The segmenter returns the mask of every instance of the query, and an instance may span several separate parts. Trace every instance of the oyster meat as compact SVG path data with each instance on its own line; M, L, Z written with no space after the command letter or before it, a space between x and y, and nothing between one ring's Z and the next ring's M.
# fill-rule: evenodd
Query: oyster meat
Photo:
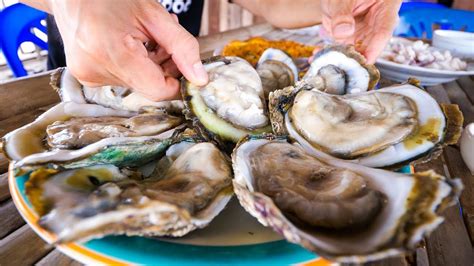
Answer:
M353 46L341 45L330 45L319 51L314 57L314 59L309 69L302 80L311 84L321 79L326 85L318 88L328 93L340 95L367 91L373 89L377 83L380 77L380 73L374 65L366 64L366 58L356 51Z
M162 158L151 164L154 170L147 170L151 165L134 170L119 168L113 165L99 165L63 171L43 167L34 171L25 185L28 198L40 216L39 225L57 236L57 243L86 240L112 234L167 236L182 236L195 229L205 227L226 205L232 196L232 174L229 159L211 143L196 143L185 140L170 147Z
M106 138L115 137L133 137L157 135L169 129L177 126L184 122L181 117L171 116L164 112L147 113L134 116L130 118L114 117L76 117L63 121L57 121L47 127L46 131L47 135L47 143L51 148L62 149L74 149L81 148Z
M234 190L242 206L265 226L269 226L282 235L289 241L300 245L326 258L340 262L359 263L397 255L415 248L417 243L438 226L444 219L438 214L446 207L454 203L462 188L460 181L446 179L432 171L423 172L409 175L371 168L338 159L317 150L307 150L297 143L289 143L285 138L268 135L247 137L238 144L232 155L234 174Z
M235 57L222 57L218 56L208 60L204 65L209 75L209 83L202 87L198 87L185 80L182 83L182 94L185 101L186 109L185 114L204 135L213 136L224 141L236 142L242 137L248 134L257 134L271 130L269 124L269 120L267 116L262 84L257 72L250 64L242 59Z
M56 72L52 74L51 83L52 87L57 90L63 102L73 102L81 104L87 103L96 104L115 109L137 112L144 108L151 108L164 109L173 114L180 114L183 108L183 104L181 100L155 102L148 99L142 95L127 88L115 86L105 86L94 88L82 85L70 72L67 68L59 68Z
M259 60L256 69L261 80L264 92L264 98L268 100L269 93L275 90L282 89L288 86L294 85L297 80L298 82L298 69L296 65L291 57L281 50L270 48L265 50Z
M144 113L140 114L123 110L117 110L93 104L79 104L72 102L62 102L50 109L40 116L33 122L9 133L2 139L3 143L2 148L7 157L14 162L16 168L52 163L58 166L68 168L84 167L96 164L115 164L121 166L135 166L151 160L164 151L172 142L171 137L176 130L182 128L183 118L170 115L161 110L156 110L152 113ZM114 125L110 124L112 120L118 123ZM154 123L159 121L159 125Z
M399 85L364 93L343 95L332 95L321 91L309 84L302 83L295 87L290 87L275 92L270 95L270 115L274 132L280 135L289 134L300 143L323 151L339 158L348 159L355 159L359 163L373 167L389 167L412 161L425 155L430 155L437 152L443 145L455 143L459 137L460 130L462 123L462 115L457 106L446 106L451 110L445 114L442 107L425 91L411 84Z

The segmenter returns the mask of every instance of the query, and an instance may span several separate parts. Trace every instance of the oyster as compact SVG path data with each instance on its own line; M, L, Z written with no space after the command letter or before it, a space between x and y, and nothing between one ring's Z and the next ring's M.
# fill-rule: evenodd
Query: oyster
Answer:
M457 180L449 180L431 171L408 175L371 168L334 158L318 150L305 150L301 145L288 143L285 138L267 135L248 137L239 142L232 155L234 174L234 190L242 206L265 226L270 226L289 241L300 245L329 259L341 262L365 262L399 254L415 248L417 243L438 226L444 219L438 215L446 207L454 203L462 188L462 184Z
M302 83L295 87L290 87L275 92L270 95L270 115L274 132L280 135L288 134L294 138L300 143L312 148L321 150L336 157L346 159L354 159L359 163L372 167L392 167L425 156L435 155L443 145L455 143L459 137L463 116L456 105L446 106L450 111L445 114L442 107L425 91L411 84L398 85L364 93L344 95L332 95L320 91L318 87L324 87L324 82L312 84Z
M112 165L99 165L71 170L61 171L45 168L40 168L31 173L29 180L25 184L27 197L40 216L39 225L57 236L57 243L86 240L112 234L163 236L182 236L195 229L205 227L226 205L232 196L232 174L229 159L212 144L203 142L199 143L186 139L170 147L159 160L135 170L122 169ZM155 170L149 171L151 165Z
M94 88L81 85L77 79L73 77L67 68L61 68L52 74L50 85L57 90L63 102L68 102L70 101L81 104L88 103L96 104L115 109L132 111L137 112L146 107L151 108L149 107L164 109L173 114L180 114L183 108L183 104L180 100L156 102L150 100L138 93L134 92L126 88L115 86L105 86L97 88Z
M198 87L183 79L182 84L182 94L186 107L185 114L186 118L190 119L200 132L211 139L217 139L226 142L237 142L239 139L248 134L257 134L271 131L269 120L267 116L262 84L257 72L251 65L242 59L235 57L223 57L217 56L205 61L204 65L209 75L209 83L202 87Z
M64 102L55 106L40 116L33 122L9 133L2 138L3 143L2 147L4 152L9 159L15 162L15 168L40 165L46 163L53 163L59 166L67 168L83 167L95 164L115 164L121 166L134 166L151 160L165 150L174 141L170 138L182 122L181 118L169 115L162 111L145 114L139 114L123 110L116 110L93 104L79 104L72 102ZM126 122L118 125L103 124L112 120ZM141 123L150 119L154 122L150 124ZM128 132L117 132L117 129L121 129ZM85 120L93 123L85 124Z
M314 57L314 59L309 69L303 78L304 81L310 84L314 82L319 82L314 80L316 78L322 79L326 86L317 88L325 92L338 95L362 92L370 90L374 88L380 78L380 74L377 68L373 65L365 63L366 59L351 46L341 45L333 45L326 47L318 52Z
M284 52L280 50L272 48L268 48L270 49L265 50L259 60L256 69L261 80L264 92L264 98L268 100L269 93L275 90L282 89L288 86L294 85L295 82L298 81L298 69L292 58Z
M50 147L54 149L74 149L81 148L106 138L115 137L135 137L156 135L169 129L180 125L183 121L182 117L171 116L164 112L160 112L140 114L129 118L115 117L76 117L63 121L57 121L47 127L46 131L47 135L47 142Z

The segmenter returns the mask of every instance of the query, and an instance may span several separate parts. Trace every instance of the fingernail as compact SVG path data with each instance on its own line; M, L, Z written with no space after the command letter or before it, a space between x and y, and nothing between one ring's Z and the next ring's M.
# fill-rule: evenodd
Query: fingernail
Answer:
M208 75L201 62L198 62L193 65L193 70L196 81L198 84L196 85L205 85L208 81Z
M347 37L353 34L354 30L354 28L353 24L349 23L344 23L337 25L333 30L333 35L337 37Z

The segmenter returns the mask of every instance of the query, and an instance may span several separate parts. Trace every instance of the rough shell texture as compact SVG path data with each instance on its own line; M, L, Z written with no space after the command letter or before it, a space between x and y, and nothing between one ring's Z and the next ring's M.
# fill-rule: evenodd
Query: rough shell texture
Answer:
M359 163L366 164L375 167L383 167L393 169L397 169L409 163L419 163L428 161L437 157L441 152L442 148L458 141L462 128L463 116L457 105L452 105L442 104L440 107L431 96L420 89L419 93L425 98L428 97L433 104L436 105L441 117L443 116L445 126L443 134L436 143L433 144L433 147L426 151L412 155L408 158L398 160L392 157L393 162L387 164L379 163L381 164L370 165L373 161L369 161L370 156L365 158L361 158ZM292 106L296 96L301 90L308 90L317 89L324 86L324 82L322 79L318 82L311 84L301 82L294 87L288 87L282 90L276 91L270 94L269 105L271 122L274 133L278 135L291 135L287 127L286 114ZM416 80L410 80L406 86L414 85L417 86ZM397 87L392 87L389 91L393 93L397 93ZM376 93L379 91L374 91L369 93ZM425 102L424 100L416 100L418 101ZM417 112L424 112L422 109ZM411 86L412 90L416 88ZM378 156L375 152L374 156Z
M394 226L384 229L387 221L383 218L378 218L367 228L348 231L340 234L328 235L317 229L303 229L289 220L274 203L271 198L255 190L249 170L244 168L246 158L240 156L239 149L255 140L284 141L281 137L267 136L245 138L239 143L232 156L235 177L234 182L234 190L242 206L265 226L270 226L278 233L284 236L288 241L299 244L308 249L331 260L341 262L360 263L398 255L415 248L417 243L438 226L444 219L438 215L442 210L455 202L462 189L462 185L459 181L447 179L431 171L422 172L409 176L348 163L321 153L318 155L310 153L314 156L328 164L337 167L345 167L360 174L364 172L369 180L373 178L380 180L386 177L387 186L377 186L385 193L395 186L403 190L398 184L411 184L402 195L407 195L402 204L390 204L391 197L399 197L400 192L394 191L387 194L389 203L384 208L391 212L398 212L396 220L392 221ZM364 230L373 230L373 226L383 226L378 239L367 240L372 235L367 235L359 241L350 237L355 233L355 237L364 236ZM351 253L338 247L345 247L349 249L366 249L365 253ZM366 243L373 243L359 248L361 242ZM405 207L406 211L400 212Z

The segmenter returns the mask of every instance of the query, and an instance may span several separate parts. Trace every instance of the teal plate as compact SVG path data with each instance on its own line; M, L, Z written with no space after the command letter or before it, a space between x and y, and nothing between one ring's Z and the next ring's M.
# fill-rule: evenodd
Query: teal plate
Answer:
M57 246L62 252L79 261L86 264L161 264L172 265L195 264L217 265L228 264L251 265L286 265L293 264L316 265L328 265L332 263L296 245L287 242L267 228L262 226L239 206L237 201L233 200L229 205L207 228L193 232L187 236L180 239L115 236L110 236L82 243L62 244ZM25 195L24 183L28 180L29 174L14 178L10 171L9 179L10 189L14 203L23 217L34 230L48 243L53 243L56 237L36 225L38 218ZM399 172L410 173L410 167L406 166Z

